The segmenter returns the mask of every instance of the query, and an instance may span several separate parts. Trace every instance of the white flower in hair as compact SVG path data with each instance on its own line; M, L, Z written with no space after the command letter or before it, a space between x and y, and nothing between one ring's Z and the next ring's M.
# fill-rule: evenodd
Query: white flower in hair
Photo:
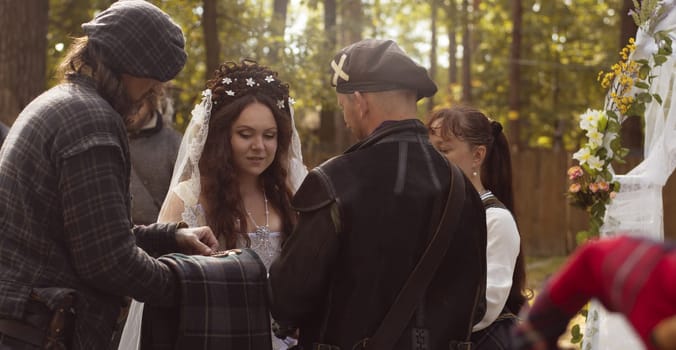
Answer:
M279 109L283 109L284 107L284 101L282 100L277 100L277 106Z
M288 100L289 105L292 106L295 104L295 99L294 99L291 97L289 97Z
M249 87L253 87L256 84L253 78L247 78L246 81L246 85L251 86Z
M235 94L235 92L231 90L227 90L226 93L228 96L234 96Z
M210 89L207 89L203 91L202 94L203 97L209 97L213 94L212 93Z
M265 77L265 81L268 83L270 83L274 81L275 80L272 75L269 75Z
M228 77L226 77L222 79L223 84L224 84L228 85L232 83L232 79Z

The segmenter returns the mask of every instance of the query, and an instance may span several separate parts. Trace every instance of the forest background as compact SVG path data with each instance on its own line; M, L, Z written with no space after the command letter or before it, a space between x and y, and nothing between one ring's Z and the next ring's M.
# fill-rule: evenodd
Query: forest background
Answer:
M171 15L184 30L189 58L186 66L172 82L169 92L175 100L176 129L184 130L194 104L199 101L206 80L221 62L253 59L278 71L282 79L289 82L306 163L309 168L342 151L354 141L346 129L330 82L331 72L329 63L338 49L363 38L392 38L416 60L427 66L440 91L432 98L419 101L419 116L422 120L432 109L461 103L474 105L502 123L512 145L517 196L517 214L526 252L535 255L566 255L576 246L575 233L587 225L585 213L568 207L564 194L567 188L565 172L583 134L579 128L577 116L588 108L602 108L606 91L597 81L598 72L606 70L619 59L618 52L636 32L636 26L628 14L633 5L631 0L162 0L149 0ZM0 122L10 126L18 114L34 97L58 82L55 71L72 38L84 35L80 26L114 1L108 0L0 0ZM622 126L622 144L630 149L629 164L635 164L642 154L642 126L639 118L629 118ZM664 194L665 201L676 197Z

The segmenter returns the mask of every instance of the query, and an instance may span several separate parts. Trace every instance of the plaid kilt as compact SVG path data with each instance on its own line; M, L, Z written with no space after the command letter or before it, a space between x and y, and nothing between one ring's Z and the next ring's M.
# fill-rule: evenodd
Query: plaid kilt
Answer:
M179 281L180 298L178 307L171 309L146 306L143 319L142 348L169 349L271 349L271 339L270 320L267 295L267 272L262 262L253 250L241 248L241 254L235 254L208 257L195 255L191 256L176 253L163 256L159 259L175 272Z

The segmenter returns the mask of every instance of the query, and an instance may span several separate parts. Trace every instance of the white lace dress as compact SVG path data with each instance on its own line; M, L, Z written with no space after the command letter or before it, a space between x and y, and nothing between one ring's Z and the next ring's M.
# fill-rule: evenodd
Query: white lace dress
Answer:
M198 201L198 182L189 180L178 183L172 191L181 199L182 215L182 220L191 227L206 226L206 218L204 210ZM271 232L266 234L262 234L257 232L251 232L249 236L251 244L250 248L257 253L268 271L273 260L279 255L281 248L281 232ZM118 350L132 350L139 349L140 331L143 304L133 300L129 313L129 316L126 323ZM283 340L272 335L272 350L283 350L297 343L297 339L289 338ZM219 245L224 248L225 242L220 241ZM179 205L179 203L173 203L172 205ZM244 246L243 242L239 246Z
M182 219L191 227L206 226L206 218L204 210L200 204L191 187L192 184L186 182L178 183L174 191L183 202L184 206L184 210L182 214ZM282 237L280 232L271 232L266 234L255 232L249 233L250 243L250 248L257 253L268 271L272 262L279 254L281 250L281 241ZM281 340L273 335L272 340L273 350L282 350L296 344L296 340L291 338ZM225 247L225 242L219 241L221 247ZM244 246L242 241L240 246Z

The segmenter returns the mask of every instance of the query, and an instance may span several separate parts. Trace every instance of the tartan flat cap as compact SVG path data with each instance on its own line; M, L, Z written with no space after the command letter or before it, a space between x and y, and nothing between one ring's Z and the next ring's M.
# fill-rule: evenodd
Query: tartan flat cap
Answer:
M91 21L83 24L82 27L90 42L97 44L103 51L105 64L116 73L124 73L137 77L154 79L163 82L173 79L182 69L188 56L184 50L185 41L181 28L164 12L152 4L142 0L121 0L114 3L107 9L101 12Z
M428 74L426 69L415 62L392 40L365 39L342 49L334 58L331 65L333 71L332 84L338 93L351 93L356 91L365 92L374 92L405 89L416 91L418 99L435 95L437 87Z

